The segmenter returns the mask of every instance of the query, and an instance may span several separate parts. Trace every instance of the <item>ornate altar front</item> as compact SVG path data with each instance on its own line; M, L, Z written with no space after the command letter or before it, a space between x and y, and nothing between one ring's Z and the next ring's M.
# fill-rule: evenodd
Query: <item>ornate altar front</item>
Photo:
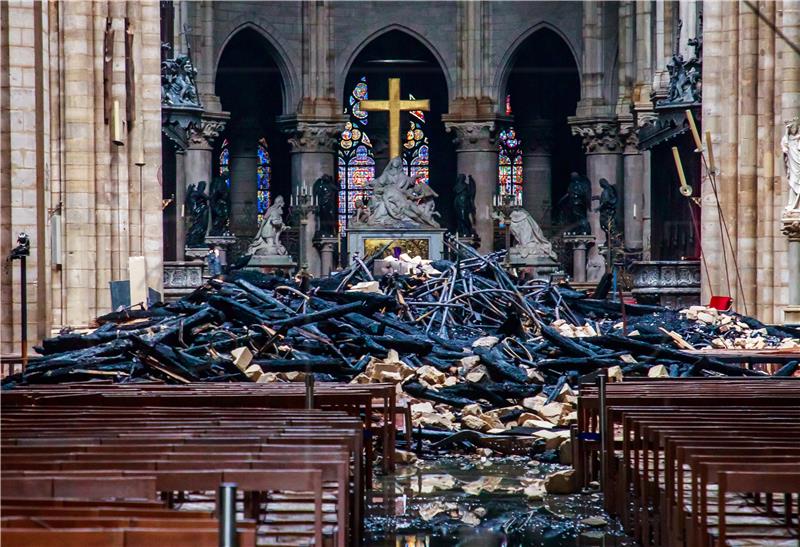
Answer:
M437 260L442 259L444 247L444 234L446 230L442 228L429 228L425 227L415 228L390 229L383 227L365 227L348 228L347 237L348 263L352 261L352 257L356 254L360 257L370 256L385 246L389 244L383 256L395 256L399 247L399 254L406 253L410 256L419 256L424 259Z

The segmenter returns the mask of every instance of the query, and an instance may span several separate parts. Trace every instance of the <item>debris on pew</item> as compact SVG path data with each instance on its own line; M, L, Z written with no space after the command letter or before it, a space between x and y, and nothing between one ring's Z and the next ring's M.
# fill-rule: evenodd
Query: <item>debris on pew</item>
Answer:
M306 294L291 280L244 269L210 281L183 299L144 310L121 310L98 317L92 332L67 332L44 341L24 372L4 379L3 389L18 385L114 379L118 382L162 381L170 383L248 381L265 383L302 381L311 373L317 381L390 382L398 386L399 399L410 406L417 442L432 450L483 449L509 453L551 451L556 462L568 437L564 430L576 422L577 387L598 377L759 375L763 374L693 351L708 348L800 348L800 333L795 329L766 326L751 318L698 306L679 311L660 307L593 299L567 286L538 281L521 283L502 263L503 252L483 255L453 239L445 242L455 261L428 261L406 256L381 262L384 275L374 279L375 255L327 278L314 280Z

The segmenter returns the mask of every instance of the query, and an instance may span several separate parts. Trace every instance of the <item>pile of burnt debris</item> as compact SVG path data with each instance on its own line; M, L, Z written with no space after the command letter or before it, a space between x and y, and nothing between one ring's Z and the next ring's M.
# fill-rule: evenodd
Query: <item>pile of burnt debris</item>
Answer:
M241 381L270 382L297 381L312 373L317 381L394 382L412 407L415 425L423 427L433 441L460 430L469 435L524 435L573 423L576 390L581 383L593 381L597 376L734 376L764 374L718 354L734 349L778 348L760 360L782 365L776 374L793 375L798 364L789 357L800 349L800 333L796 329L767 326L745 316L698 307L680 311L588 297L586 293L541 281L521 282L502 265L502 253L482 256L460 242L446 242L456 261L406 260L406 274L392 273L373 278L373 258L355 261L354 266L321 280L291 279L244 270L211 280L178 302L114 312L97 318L94 330L82 333L68 332L44 341L24 372L4 379L4 389L20 385L110 379L119 382L162 381L172 383ZM727 348L710 356L703 348Z

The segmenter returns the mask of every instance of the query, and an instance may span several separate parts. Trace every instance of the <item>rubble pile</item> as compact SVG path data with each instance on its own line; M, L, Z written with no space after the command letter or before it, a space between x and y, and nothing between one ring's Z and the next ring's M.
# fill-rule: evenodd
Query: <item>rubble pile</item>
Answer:
M374 279L371 268L375 259L357 260L352 268L308 284L251 271L238 271L208 282L178 302L156 305L147 310L123 310L99 317L90 333L65 333L44 341L24 372L4 379L3 388L24 384L86 381L100 378L123 382L159 380L174 383L236 381L272 382L301 380L313 373L317 381L394 382L410 406L420 434L442 449L454 443L504 451L503 438L522 436L546 450L558 451L569 436L558 430L575 422L576 387L603 374L616 378L631 375L671 376L763 374L694 350L705 348L799 348L800 338L796 329L768 327L751 318L695 306L684 311L588 298L585 293L539 281L521 284L502 266L502 253L482 256L469 247L451 239L446 242L456 261L412 261L411 267ZM792 375L798 364L790 362L779 373Z

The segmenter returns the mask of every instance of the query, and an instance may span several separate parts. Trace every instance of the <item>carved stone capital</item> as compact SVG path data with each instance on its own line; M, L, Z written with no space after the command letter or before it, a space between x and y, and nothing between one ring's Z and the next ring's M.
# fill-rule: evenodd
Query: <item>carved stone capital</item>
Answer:
M290 153L333 152L338 142L339 137L343 127L333 123L327 122L313 122L301 121L283 130L288 134L288 141L290 145Z
M796 215L787 216L782 219L782 233L788 237L790 241L800 242L800 209Z
M228 120L217 117L214 118L203 116L200 122L193 122L189 124L186 131L188 148L204 148L211 149L215 141L224 130Z
M570 122L573 135L581 137L585 154L603 154L618 153L622 151L623 145L620 139L620 135L618 123L612 120L586 120L572 119Z
M630 154L639 154L640 152L638 145L639 144L638 129L633 123L628 123L624 124L620 124L619 131L620 140L623 147L623 153L627 155Z
M497 127L495 121L491 120L485 121L470 121L446 122L446 131L452 134L457 150L468 150L472 151L491 150L496 150L496 131Z

